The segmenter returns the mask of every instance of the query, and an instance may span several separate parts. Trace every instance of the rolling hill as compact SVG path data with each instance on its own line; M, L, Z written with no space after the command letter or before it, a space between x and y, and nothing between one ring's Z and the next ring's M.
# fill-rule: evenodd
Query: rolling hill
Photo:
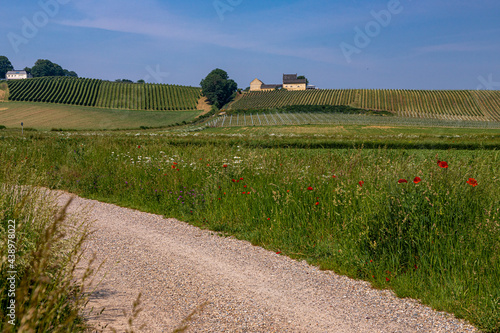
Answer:
M201 93L201 88L174 85L156 84L141 84L112 82L94 79L63 77L44 77L32 79L8 81L9 101L37 102L63 104L115 109L165 111L196 110Z
M288 91L282 90L267 92L251 92L244 95L229 106L228 110L269 109L292 105L345 105L370 110L380 110L389 111L401 116L415 118L423 118L449 120L487 121L500 121L500 91L471 91L463 90L459 91L415 90L343 89L337 90L322 90Z

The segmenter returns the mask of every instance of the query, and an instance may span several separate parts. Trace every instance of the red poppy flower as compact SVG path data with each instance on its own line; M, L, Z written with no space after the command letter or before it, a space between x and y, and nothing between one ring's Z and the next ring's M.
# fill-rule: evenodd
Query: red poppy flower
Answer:
M363 181L359 181L358 184L362 187L363 186L365 182Z
M279 251L277 252L275 253L277 254L281 254L283 252Z
M140 144L138 147L139 148L141 148Z
M407 183L407 180L405 179L399 179L398 182L398 183L402 184L400 183Z
M176 165L179 164L175 162L172 164Z
M243 178L240 178L240 180L243 180Z
M332 178L336 178L336 175L332 175Z
M417 183L421 182L421 178L417 176L417 178L416 176L413 181L415 184L419 184Z
M225 164L224 163L223 168L227 168L227 164Z
M469 178L468 182L467 180L467 184L468 184L474 187L478 185L477 179L476 181L474 178Z
M291 190L287 190L287 193L291 192L289 191Z
M232 182L236 182L236 180L234 179L232 179Z
M244 188L248 187L246 186L248 185L244 185Z
M418 266L416 265L414 265L415 270L419 269L418 268Z
M438 162L439 167L444 168L448 168L448 163L444 161L439 161L439 164Z
M313 188L311 186L306 189L308 190L313 190Z
M390 279L386 277L386 281L389 282L390 280Z
M316 202L315 204L316 206L319 205L319 202Z
M177 167L174 165L172 165L172 168L175 169Z
M267 218L267 220L270 220L270 218Z

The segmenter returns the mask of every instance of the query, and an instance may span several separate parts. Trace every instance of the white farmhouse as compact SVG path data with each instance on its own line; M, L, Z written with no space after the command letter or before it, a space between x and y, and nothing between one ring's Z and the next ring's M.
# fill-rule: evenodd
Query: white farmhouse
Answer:
M33 78L33 76L29 73L23 70L24 71L8 71L6 74L6 79L9 80L13 80L24 79Z

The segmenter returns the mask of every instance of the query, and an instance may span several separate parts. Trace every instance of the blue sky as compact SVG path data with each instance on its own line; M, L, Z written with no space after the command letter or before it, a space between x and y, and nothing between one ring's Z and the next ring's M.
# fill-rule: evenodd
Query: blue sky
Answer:
M48 59L84 77L112 80L123 78L153 82L197 86L212 69L222 68L244 89L256 77L269 84L280 83L283 73L296 73L306 76L312 84L322 88L457 89L500 89L500 1L496 0L329 0L274 0L196 0L192 1L128 0L17 0L3 1L0 13L0 54L8 57L16 69L32 66L37 59Z

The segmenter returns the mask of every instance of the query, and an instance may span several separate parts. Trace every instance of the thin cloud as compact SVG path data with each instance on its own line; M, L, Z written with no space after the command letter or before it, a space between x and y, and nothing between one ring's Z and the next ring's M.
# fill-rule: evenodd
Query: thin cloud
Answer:
M473 52L490 50L494 48L490 45L481 45L473 43L467 42L462 43L447 43L436 45L432 45L416 48L416 53L421 55L422 54L434 53L449 52Z
M156 15L132 15L123 10L115 12L111 9L98 11L95 7L86 12L88 6L81 6L79 9L84 18L59 21L60 24L67 26L98 29L126 33L139 34L155 38L166 39L173 39L196 43L207 44L238 50L246 50L258 53L277 55L291 56L320 62L342 64L346 61L335 52L338 51L327 47L317 47L295 48L284 46L276 46L279 39L274 33L267 37L268 33L242 32L221 32L219 27L211 23L209 24L198 20L194 22L179 15L175 16L163 9L150 7L148 11L153 11ZM289 38L294 38L293 33L289 33ZM145 16L149 19L141 19ZM225 25L220 26L228 29ZM106 13L113 13L112 16Z

